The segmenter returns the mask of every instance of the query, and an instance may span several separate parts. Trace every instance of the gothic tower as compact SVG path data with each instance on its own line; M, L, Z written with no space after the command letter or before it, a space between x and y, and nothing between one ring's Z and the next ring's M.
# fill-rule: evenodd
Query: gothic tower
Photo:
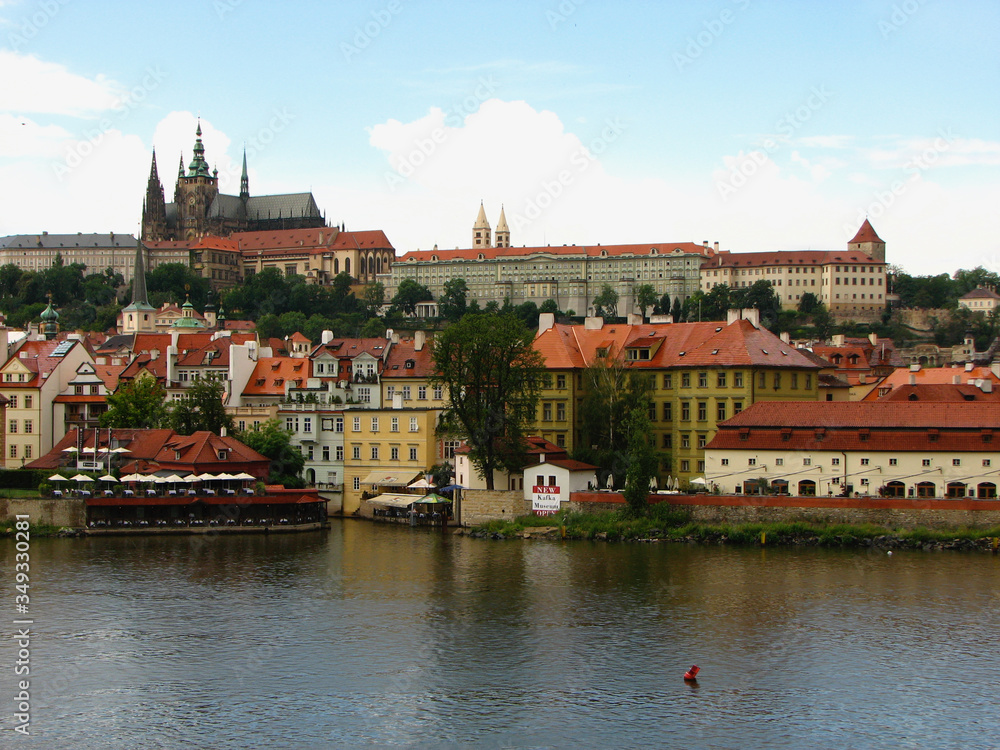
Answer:
M152 156L151 168L147 186L147 190L143 205L141 229L141 239L154 241L167 239L167 226L166 207L163 187L158 175L154 148Z
M495 246L499 248L505 248L510 247L510 231L505 216L504 210L502 204L501 212L495 233Z
M194 147L194 155L186 174L183 173L183 160L175 192L175 202L177 206L177 239L182 240L191 239L203 236L208 229L208 210L218 192L218 182L217 171L211 172L204 156L205 149L201 139L202 132L199 121L196 133L196 139Z
M491 238L491 229L485 214L485 211L481 200L481 204L477 218L473 228L473 248L487 248L492 247Z
M885 243L877 234L872 226L866 218L858 232L848 243L848 250L860 251L879 262L885 262Z
M242 170L240 189L240 198L245 206L250 197L246 155L246 151L244 147Z
M137 241L133 281L132 302L122 310L122 333L155 332L155 308L148 303L143 258L143 247L141 241Z

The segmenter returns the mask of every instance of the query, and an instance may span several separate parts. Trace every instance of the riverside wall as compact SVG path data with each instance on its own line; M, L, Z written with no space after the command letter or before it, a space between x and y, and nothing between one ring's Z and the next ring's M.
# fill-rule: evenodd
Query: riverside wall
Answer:
M526 515L531 512L531 502L525 499L522 491L511 491L465 490L461 499L460 512L460 522L462 526L475 526L495 520L511 520L519 516Z
M7 521L14 521L16 515L27 515L31 524L45 524L60 527L84 528L86 523L86 507L84 499L72 498L61 499L39 498L0 498L0 519Z
M918 528L943 529L966 527L990 528L1000 525L1000 500L954 499L862 498L746 496L714 496L699 494L695 495L650 495L649 503L664 503L690 512L693 522L713 524L776 523L792 522L870 524L891 528L908 529ZM570 502L563 504L571 511L584 513L621 509L625 500L619 493L572 493Z

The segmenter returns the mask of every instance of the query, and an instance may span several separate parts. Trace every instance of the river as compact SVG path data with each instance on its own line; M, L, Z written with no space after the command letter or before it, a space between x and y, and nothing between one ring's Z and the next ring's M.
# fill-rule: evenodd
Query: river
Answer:
M14 644L9 636L2 641L4 720L0 748L93 749L175 748L480 747L928 748L1000 747L1000 646L1000 557L981 553L706 547L692 545L480 540L426 530L345 520L328 531L297 535L222 537L39 539L31 541L31 736L12 733ZM9 610L13 613L13 542L0 545ZM693 662L702 669L696 686L681 679Z

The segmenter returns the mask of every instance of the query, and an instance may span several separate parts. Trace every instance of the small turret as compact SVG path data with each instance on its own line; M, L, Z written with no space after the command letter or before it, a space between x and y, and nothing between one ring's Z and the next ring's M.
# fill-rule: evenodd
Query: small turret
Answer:
M492 247L491 236L491 229L487 219L482 201L473 229L473 248L487 248Z
M510 232L505 215L503 206L502 204L501 212L495 233L495 246L502 248L510 247Z

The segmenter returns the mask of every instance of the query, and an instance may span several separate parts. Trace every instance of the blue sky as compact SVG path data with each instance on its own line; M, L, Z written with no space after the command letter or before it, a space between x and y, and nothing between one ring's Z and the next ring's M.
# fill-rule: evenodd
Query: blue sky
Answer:
M494 227L503 203L515 244L713 241L732 251L842 248L866 214L887 244L887 259L913 273L938 273L981 265L1000 272L1000 111L1000 3L984 0L819 3L742 0L691 3L554 0L547 2L261 2L257 0L210 0L149 3L0 0L0 233L136 231L153 145L169 201L180 154L189 162L196 116L201 115L208 160L219 167L226 192L238 193L238 167L246 144L253 194L312 190L329 221L352 229L383 229L398 251L467 245L480 199Z

